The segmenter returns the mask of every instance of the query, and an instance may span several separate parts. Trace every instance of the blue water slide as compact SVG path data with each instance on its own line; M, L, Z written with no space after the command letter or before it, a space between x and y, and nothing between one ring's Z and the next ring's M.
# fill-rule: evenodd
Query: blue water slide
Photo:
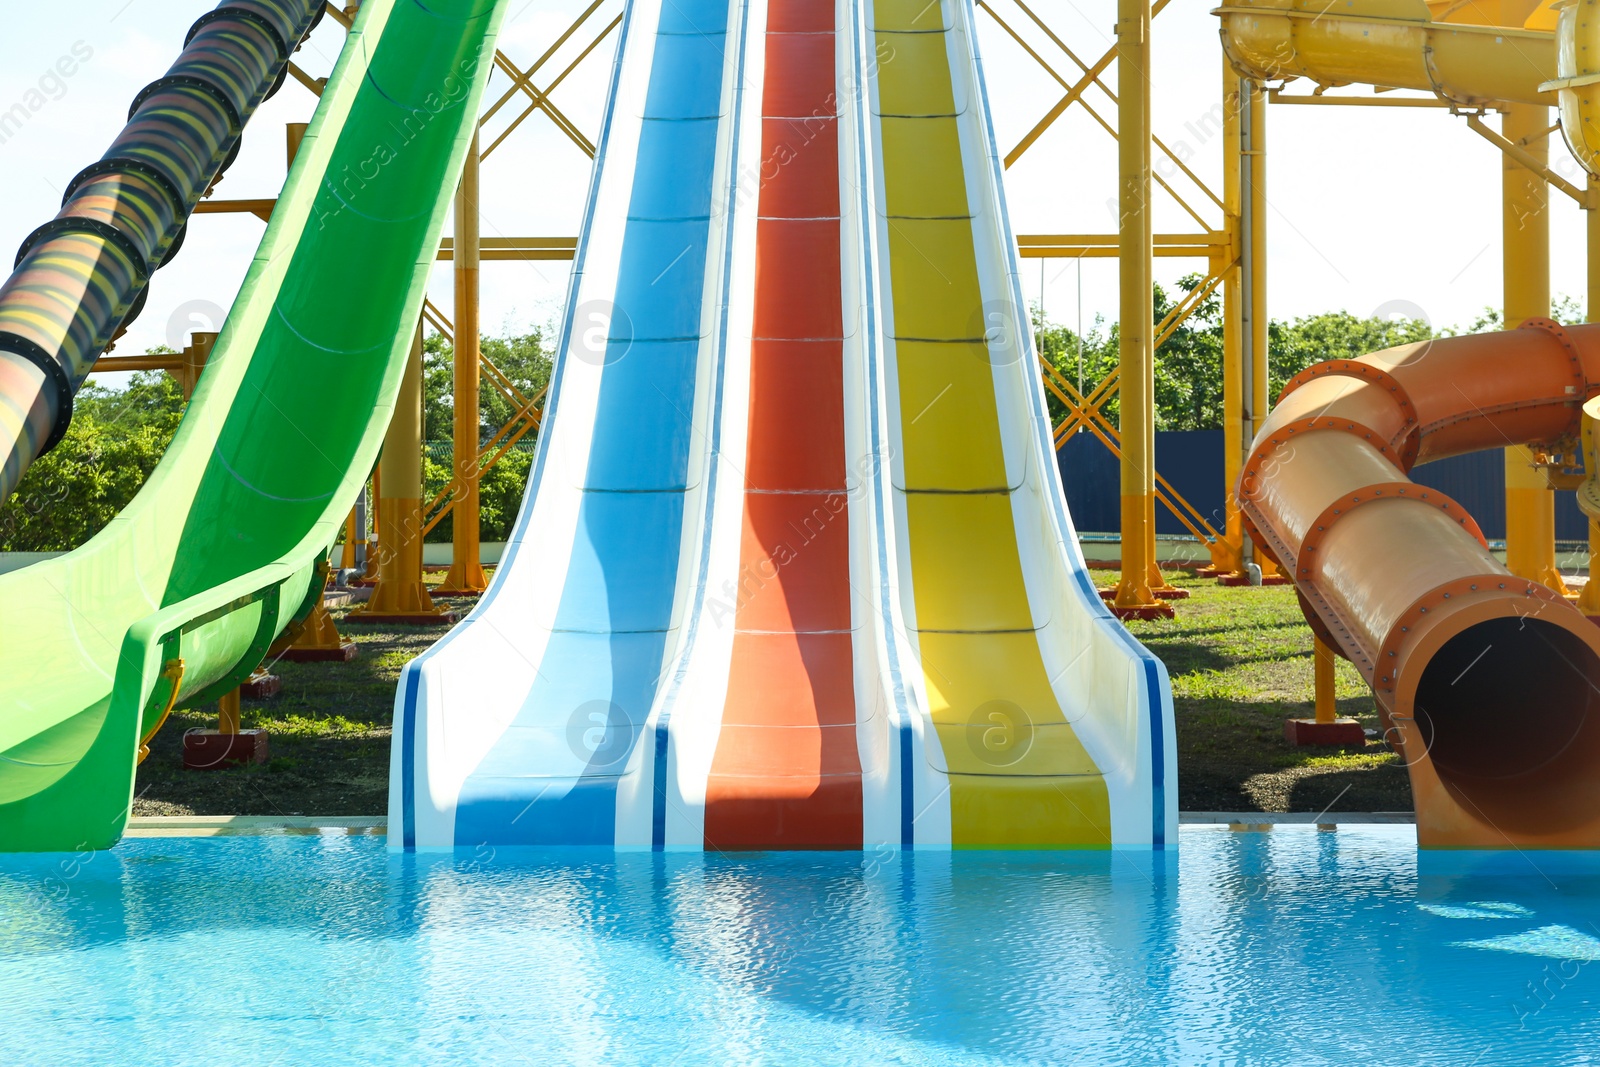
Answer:
M408 667L399 688L391 815L396 846L613 844L619 785L627 777L675 644L686 519L700 478L695 419L708 363L717 358L706 322L708 257L714 274L722 240L712 187L730 110L728 0L635 0L627 12L561 339L549 410L525 504L507 555L482 601L463 625Z

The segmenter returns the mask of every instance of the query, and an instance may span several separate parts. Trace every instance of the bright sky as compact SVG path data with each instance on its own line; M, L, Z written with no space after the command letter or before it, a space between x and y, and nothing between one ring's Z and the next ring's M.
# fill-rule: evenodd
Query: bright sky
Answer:
M1396 305L1414 307L1437 326L1464 323L1500 299L1500 162L1494 150L1448 113L1436 110L1275 106L1268 109L1269 303L1274 318L1342 308L1361 314ZM100 156L120 128L133 94L166 71L193 19L213 4L194 0L75 0L70 4L16 4L0 42L0 110L41 104L20 130L0 132L0 249L13 250L32 229L53 216L69 177ZM1006 175L1013 224L1023 233L1110 232L1114 227L1115 143L1087 112L1076 106ZM576 233L590 161L540 113L532 116L484 163L484 235L550 236ZM1220 193L1221 145L1204 120L1220 103L1222 58L1210 0L1176 0L1155 22L1155 131ZM118 352L137 352L161 342L181 347L187 329L207 327L232 300L264 227L252 216L198 216L180 255L155 276L148 307ZM1061 95L1057 83L980 10L980 35L1002 151L1014 144ZM484 267L483 319L487 333L518 331L552 322L566 293L566 263L499 262ZM273 197L284 175L283 123L309 119L315 98L292 80L252 121L241 156L216 194L217 198ZM513 0L500 48L524 67L538 57L585 5L581 0ZM1086 64L1111 47L1114 0L1067 0L1035 7ZM591 139L597 130L614 36L554 90L550 97ZM1553 290L1582 297L1585 287L1583 219L1576 207L1556 193L1552 213ZM1078 318L1078 262L1025 260L1025 287L1053 319L1073 326ZM1116 314L1115 261L1087 260L1081 265L1083 321ZM328 18L296 60L314 76L329 73L344 33ZM621 6L608 0L601 13L552 58L537 80L542 85L562 69ZM1174 204L1158 198L1155 228L1162 233L1189 230L1195 223ZM1035 31L1026 36L1068 81L1076 80L1073 62ZM1208 198L1179 176L1173 182L1208 223L1220 221ZM75 47L92 53L70 78L53 80L49 70ZM1199 261L1157 260L1157 278L1165 283L1202 266ZM448 313L451 290L448 265L440 265L431 295ZM1012 0L990 2L1020 32L1027 18ZM1115 105L1096 89L1087 100L1108 123L1115 123ZM1558 139L1551 156L1570 179L1579 171ZM497 74L491 98L507 85ZM1104 80L1115 89L1114 65Z

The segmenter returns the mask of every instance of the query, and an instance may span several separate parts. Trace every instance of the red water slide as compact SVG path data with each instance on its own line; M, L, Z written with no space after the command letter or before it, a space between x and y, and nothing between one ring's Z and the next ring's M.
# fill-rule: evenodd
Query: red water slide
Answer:
M721 729L707 790L704 826L706 848L861 848L862 802L852 661L848 507L843 409L839 189L834 7L832 0L776 0L768 6L749 423L742 540L732 661Z

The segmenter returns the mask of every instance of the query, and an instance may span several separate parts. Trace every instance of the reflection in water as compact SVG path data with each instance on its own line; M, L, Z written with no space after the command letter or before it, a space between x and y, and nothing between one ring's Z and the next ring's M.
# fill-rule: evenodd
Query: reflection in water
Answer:
M1231 1063L1543 1063L1576 1061L1600 1045L1600 987L1584 966L1600 956L1600 864L1590 858L1421 857L1407 828L1286 829L1254 834L1207 827L1184 831L1180 856L1112 853L624 854L493 849L447 854L388 855L376 839L339 835L142 840L78 857L0 857L0 1060L9 1065L73 1062L398 1063Z

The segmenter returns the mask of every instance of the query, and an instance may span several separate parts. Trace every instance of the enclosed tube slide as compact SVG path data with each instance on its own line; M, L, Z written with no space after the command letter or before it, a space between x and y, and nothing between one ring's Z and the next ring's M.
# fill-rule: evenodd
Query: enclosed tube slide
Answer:
M1405 474L1416 463L1488 448L1558 442L1579 432L1581 402L1600 388L1600 326L1561 327L1546 320L1532 320L1516 331L1436 340L1311 367L1291 382L1258 436L1240 479L1238 498L1252 536L1297 582L1306 616L1321 637L1355 663L1374 690L1388 738L1409 767L1423 847L1600 847L1600 630L1556 592L1513 575L1490 554L1473 519L1443 493L1411 483Z
M1424 0L1239 0L1217 8L1225 54L1239 74L1261 82L1305 78L1327 88L1355 83L1432 92L1462 107L1479 107L1501 102L1548 104L1555 102L1544 83L1557 76L1555 37L1548 29L1519 29L1527 19L1544 26L1546 13L1531 4L1503 6L1513 25L1477 25L1480 4L1440 4L1438 21Z
M576 844L655 849L1158 847L1175 842L1176 798L1170 697L1162 667L1109 614L1088 579L1064 505L1007 222L968 4L913 0L635 0L628 8L540 451L510 550L477 608L453 633L406 668L397 697L390 808L392 847Z
M0 577L0 847L0 851L104 847L118 840L128 815L138 751L172 708L207 704L239 684L288 621L309 611L316 563L342 526L387 428L442 231L488 77L503 3L483 0L366 0L316 110L268 228L176 437L140 494L103 532L72 553Z
M143 307L150 275L178 252L191 211L237 155L243 128L259 104L283 84L291 55L326 11L322 0L227 0L192 25L182 52L166 74L143 89L133 100L127 125L100 159L69 181L59 215L31 233L18 250L14 273L0 290L0 503L12 494L29 464L58 444L70 422L73 398L102 352Z

